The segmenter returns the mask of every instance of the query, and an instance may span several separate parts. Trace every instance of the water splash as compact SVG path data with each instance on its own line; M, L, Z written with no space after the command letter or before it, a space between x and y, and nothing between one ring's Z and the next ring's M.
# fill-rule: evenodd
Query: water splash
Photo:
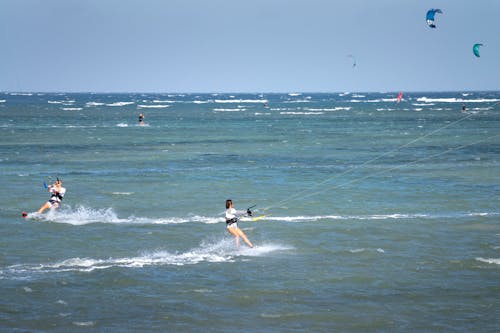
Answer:
M0 270L0 279L5 278L16 278L20 279L31 278L37 274L49 274L65 272L89 272L117 267L126 268L141 268L151 266L172 265L176 266L193 265L201 263L226 263L233 262L242 257L257 257L266 256L273 252L290 250L293 247L276 244L264 244L249 248L243 245L236 247L232 238L225 238L225 239L213 241L204 241L197 247L185 252L171 252L164 250L150 251L146 251L137 256L116 258L99 258L77 257L65 259L60 261L31 264L20 264L12 265Z

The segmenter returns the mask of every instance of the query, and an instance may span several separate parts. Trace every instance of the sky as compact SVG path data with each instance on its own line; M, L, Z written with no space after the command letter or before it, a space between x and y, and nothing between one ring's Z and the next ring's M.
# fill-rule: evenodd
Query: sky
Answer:
M454 91L500 90L500 1L488 0L275 0L0 0L0 91L61 92L221 92L329 92ZM438 28L432 29L426 26L425 15L429 8L441 8L444 14L436 14ZM479 59L472 52L473 43L484 43ZM349 53L355 56L357 65L353 68Z

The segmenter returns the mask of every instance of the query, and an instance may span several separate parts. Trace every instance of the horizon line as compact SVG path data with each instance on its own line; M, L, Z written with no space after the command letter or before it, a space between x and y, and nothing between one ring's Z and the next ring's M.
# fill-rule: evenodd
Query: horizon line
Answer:
M498 92L500 89L496 90L492 89L488 89L484 90L407 90L409 91L401 90L373 91L297 91L289 91L247 92L243 91L237 92L219 92L215 91L211 92L171 92L137 91L47 91L3 90L0 93L7 94L86 94L293 94L291 93L300 94L335 94L344 93L342 94L351 93L394 93L398 92L411 93L427 93L431 92L436 93L449 93L472 92Z

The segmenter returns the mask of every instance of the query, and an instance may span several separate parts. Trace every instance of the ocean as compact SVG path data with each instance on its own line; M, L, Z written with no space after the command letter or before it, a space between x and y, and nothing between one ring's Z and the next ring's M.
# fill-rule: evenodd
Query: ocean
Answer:
M2 186L0 193L0 331L9 332L496 332L500 329L500 92L407 92L398 104L398 92L358 93L150 94L42 93L0 93L0 179ZM231 197L237 210L253 206L254 218L243 218L239 225L256 247L238 246L225 228L225 200ZM42 183L52 184L59 177L67 190L61 209L48 211L39 217L35 212L50 197ZM137 123L140 112L144 114L144 125Z

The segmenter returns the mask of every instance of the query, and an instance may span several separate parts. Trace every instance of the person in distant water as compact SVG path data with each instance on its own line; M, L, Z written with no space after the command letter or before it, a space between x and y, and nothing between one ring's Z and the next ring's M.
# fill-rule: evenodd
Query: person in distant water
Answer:
M60 206L63 198L65 194L66 190L62 185L62 182L58 177L56 183L48 186L47 188L51 195L50 199L43 205L42 205L38 211L39 214L43 213L46 209L54 207L55 208L61 207Z
M226 213L225 211L226 227L228 232L235 236L236 245L239 246L239 237L243 238L244 242L250 247L253 248L253 244L249 240L242 230L237 225L239 215L240 216L252 216L252 212L248 209L245 211L238 211L233 207L233 203L231 199L227 199L226 202Z
M466 113L466 106L464 103L462 106L462 113Z
M139 125L143 125L144 123L144 116L141 112L139 115Z

